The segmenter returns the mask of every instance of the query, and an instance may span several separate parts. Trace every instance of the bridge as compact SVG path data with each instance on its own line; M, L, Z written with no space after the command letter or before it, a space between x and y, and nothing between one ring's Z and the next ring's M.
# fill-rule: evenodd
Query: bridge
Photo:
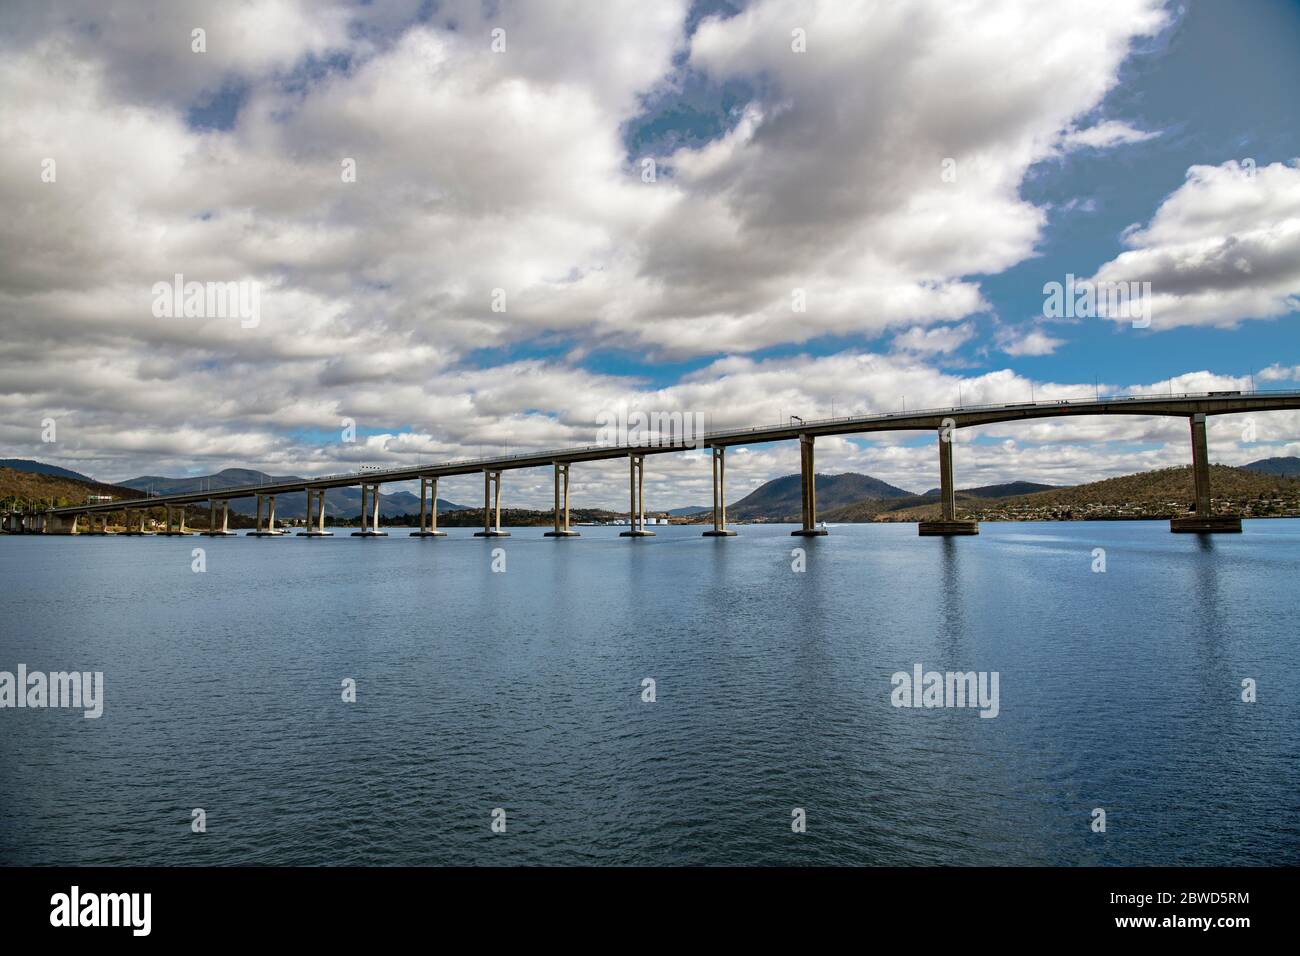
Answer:
M382 483L420 481L420 526L413 536L438 537L436 502L439 478L481 473L484 481L484 528L475 535L488 538L509 536L500 523L502 476L507 471L550 466L554 473L554 528L545 535L559 539L578 536L569 522L569 473L575 463L628 458L630 530L621 533L626 537L652 536L645 523L644 489L646 457L709 448L713 479L712 527L705 536L724 537L736 534L727 526L725 492L725 454L727 447L796 440L800 447L802 500L800 528L791 534L810 537L828 533L817 522L814 449L817 437L904 431L934 431L938 437L941 518L918 523L920 535L948 536L978 534L978 523L956 515L953 440L957 429L990 424L1075 416L1118 415L1180 417L1189 421L1195 496L1193 512L1171 520L1171 531L1200 533L1241 531L1240 516L1212 514L1206 420L1212 415L1300 409L1300 391L1255 390L1157 395L1141 395L951 407L854 416L712 431L699 435L654 433L623 444L591 445L278 482L16 512L4 515L2 530L12 533L78 533L78 521L84 517L92 533L106 533L109 513L126 512L127 535L145 535L146 512L161 508L165 511L165 535L186 535L185 506L207 503L209 511L208 536L229 536L229 501L257 498L256 528L249 535L268 537L287 534L275 524L275 496L300 492L308 494L307 527L299 536L328 537L333 533L325 530L325 491L334 488L359 486L363 492L360 537L385 537L379 526L379 488Z

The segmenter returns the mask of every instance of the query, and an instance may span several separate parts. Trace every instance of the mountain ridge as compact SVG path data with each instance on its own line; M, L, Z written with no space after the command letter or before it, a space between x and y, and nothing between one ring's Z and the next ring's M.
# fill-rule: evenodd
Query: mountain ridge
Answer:
M246 485L274 482L292 482L304 480L299 476L275 476L251 469L229 468L212 474L179 478L146 475L120 482L121 486L156 494L199 493ZM327 516L345 518L360 516L361 509L361 491L359 487L330 488L325 491L325 512ZM418 496L405 491L379 494L379 509L381 517L392 517L420 512L420 501ZM306 494L302 492L277 495L276 506L277 516L288 518L306 517ZM231 511L240 514L256 514L256 498L231 500ZM464 506L439 498L436 505L439 513L458 510L467 510Z
M737 521L779 521L798 520L801 512L801 477L798 473L769 480L738 501L727 506L728 517ZM832 475L819 473L813 478L819 509L832 509L865 500L884 500L916 497L913 493L889 484L874 477L853 472Z

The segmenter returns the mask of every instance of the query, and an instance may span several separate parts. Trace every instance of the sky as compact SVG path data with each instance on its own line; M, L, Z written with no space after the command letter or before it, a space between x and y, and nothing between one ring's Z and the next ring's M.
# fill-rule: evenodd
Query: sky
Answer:
M683 412L719 428L910 408L1157 392L1300 387L1300 135L1293 96L1300 87L1300 2L931 0L564 2L201 0L6 1L0 25L0 457L39 458L109 481L243 467L304 476L592 443L619 411ZM1067 485L1190 461L1186 420L1091 417L963 429L955 455L959 488L1017 479ZM938 485L934 434L819 439L818 471L867 473L916 492ZM1300 412L1212 418L1211 458L1231 465L1300 452ZM706 455L654 456L646 472L648 510L707 504L712 493ZM1067 279L1139 289L1146 315L1054 313L1046 290ZM729 449L729 500L799 467L795 442ZM624 508L627 465L616 461L574 467L573 505ZM502 498L508 506L549 506L551 473L508 472ZM242 292L243 302L171 297L176 278ZM443 481L440 496L473 505L482 482L470 476Z

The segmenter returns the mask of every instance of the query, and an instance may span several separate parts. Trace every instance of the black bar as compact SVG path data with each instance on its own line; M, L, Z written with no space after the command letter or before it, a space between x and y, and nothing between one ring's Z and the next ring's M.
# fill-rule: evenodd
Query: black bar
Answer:
M537 943L554 936L601 934L608 945L640 941L669 947L686 943L685 919L725 928L730 939L762 938L777 925L799 933L844 930L863 943L897 939L923 952L958 943L982 948L1015 941L1074 940L1099 937L1185 941L1198 936L1231 946L1255 929L1282 933L1292 921L1290 902L1297 874L1295 869L1252 868L690 869L581 868L483 869L360 868L0 868L0 906L6 943L35 936L56 940L75 932L80 943L137 938L132 927L52 927L56 896L77 887L82 905L91 893L149 893L149 939L206 944L260 939L327 943L413 938L498 942L503 935L532 932ZM1208 928L1189 921L1210 920Z

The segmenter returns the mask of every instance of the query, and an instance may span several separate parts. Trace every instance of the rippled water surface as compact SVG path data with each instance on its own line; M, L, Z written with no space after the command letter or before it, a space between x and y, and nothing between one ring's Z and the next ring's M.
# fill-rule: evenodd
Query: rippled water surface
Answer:
M0 709L0 863L428 864L520 863L709 864L1217 864L1300 863L1300 521L1251 521L1242 536L1173 536L1165 523L985 524L978 539L919 539L913 525L840 526L824 539L794 539L783 526L745 526L733 540L702 539L699 528L667 527L651 540L617 539L615 529L583 529L583 538L556 542L529 528L490 542L457 528L438 541L411 539L398 528L385 540L0 537L0 669L104 671L106 705L99 721L58 710ZM891 707L891 675L920 662L926 669L999 672L1000 714ZM206 809L208 833L190 833L191 808ZM1090 832L1092 808L1107 809L1107 833ZM1241 702L1241 680L1258 681L1258 703ZM642 678L656 679L657 702L641 702ZM791 832L794 807L807 810L807 833ZM506 809L506 834L489 829L494 807ZM192 572L192 548L206 548L206 573ZM343 702L340 681L355 678L358 701ZM806 572L791 571L795 547L806 548ZM1106 573L1092 573L1095 547L1105 549ZM504 548L506 572L492 572L494 547Z

